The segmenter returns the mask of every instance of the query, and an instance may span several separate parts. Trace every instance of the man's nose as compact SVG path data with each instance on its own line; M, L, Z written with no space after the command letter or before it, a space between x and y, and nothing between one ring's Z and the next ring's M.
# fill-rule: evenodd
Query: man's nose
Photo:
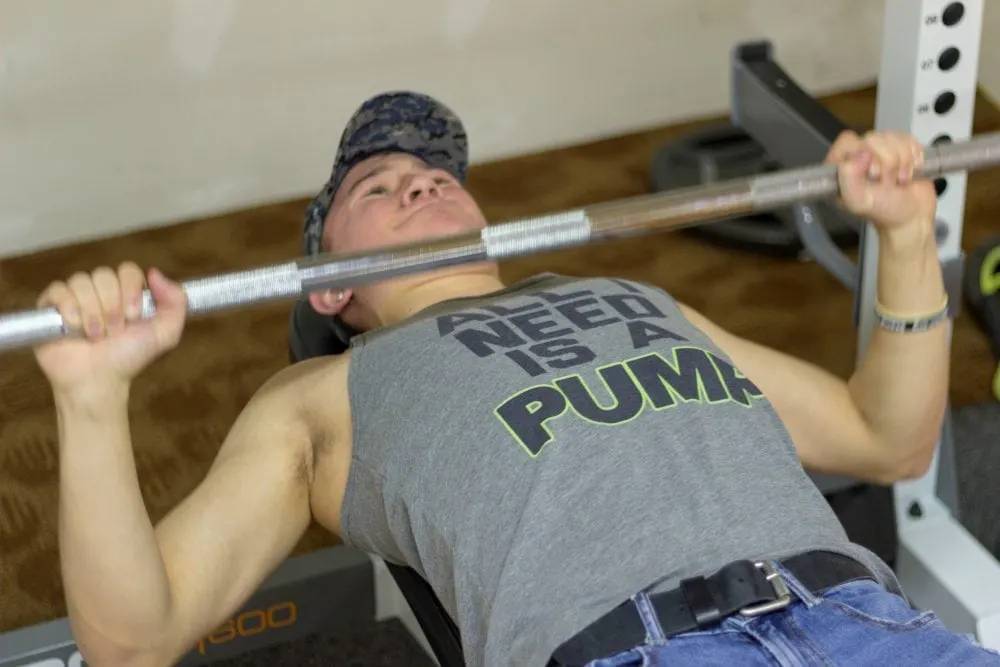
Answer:
M412 203L422 198L440 195L440 189L434 179L423 174L412 177L405 191L405 197L406 203Z

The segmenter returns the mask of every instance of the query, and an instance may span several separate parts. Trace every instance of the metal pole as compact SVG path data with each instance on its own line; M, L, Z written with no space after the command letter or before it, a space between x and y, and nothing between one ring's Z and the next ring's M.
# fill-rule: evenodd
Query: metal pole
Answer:
M357 254L328 254L261 268L219 275L181 283L188 297L188 314L200 315L283 299L293 298L309 292L355 286L458 264L506 259L614 239L679 229L717 219L834 197L838 194L837 167L830 165L819 165L598 204L571 211L491 225L481 231ZM973 171L1000 164L1000 132L978 136L966 142L927 146L924 165L917 176L931 178L953 171ZM78 333L68 329L55 308L45 308L0 315L0 350L24 348ZM142 317L149 318L156 312L150 292L144 292Z

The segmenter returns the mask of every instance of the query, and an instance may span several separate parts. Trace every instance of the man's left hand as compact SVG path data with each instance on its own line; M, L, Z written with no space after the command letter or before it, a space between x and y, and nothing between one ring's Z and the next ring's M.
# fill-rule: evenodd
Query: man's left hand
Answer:
M869 221L881 232L888 232L914 225L933 227L937 197L932 181L926 179L914 180L914 171L923 164L923 148L911 135L891 132L882 133L870 132L862 137L848 130L839 136L827 156L826 164L839 164L840 200L842 205L852 213Z

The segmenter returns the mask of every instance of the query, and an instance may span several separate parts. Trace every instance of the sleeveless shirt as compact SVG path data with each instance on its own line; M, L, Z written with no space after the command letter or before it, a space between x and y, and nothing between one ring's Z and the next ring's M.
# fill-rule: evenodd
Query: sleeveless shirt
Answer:
M468 666L543 665L558 645L642 588L667 590L686 577L707 574L736 559L781 558L819 548L848 555L867 565L885 583L896 582L890 569L871 552L850 542L835 514L802 467L788 434L766 397L705 334L691 324L666 292L639 282L609 279L576 279L545 273L489 295L440 303L395 326L354 338L348 378L354 449L341 516L344 542L393 563L409 566L426 579L459 627Z

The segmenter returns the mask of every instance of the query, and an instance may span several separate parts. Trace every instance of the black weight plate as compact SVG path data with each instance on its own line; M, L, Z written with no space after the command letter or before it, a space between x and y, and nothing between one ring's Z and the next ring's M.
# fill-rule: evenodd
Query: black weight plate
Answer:
M653 190L659 192L723 181L776 171L781 167L745 132L729 124L720 124L698 130L667 144L657 152L651 165L650 175ZM796 256L802 253L803 246L795 227L793 214L790 207L776 210L716 221L689 228L685 232L722 246L770 255ZM836 244L843 248L857 243L857 235L853 230L831 226L828 230Z

